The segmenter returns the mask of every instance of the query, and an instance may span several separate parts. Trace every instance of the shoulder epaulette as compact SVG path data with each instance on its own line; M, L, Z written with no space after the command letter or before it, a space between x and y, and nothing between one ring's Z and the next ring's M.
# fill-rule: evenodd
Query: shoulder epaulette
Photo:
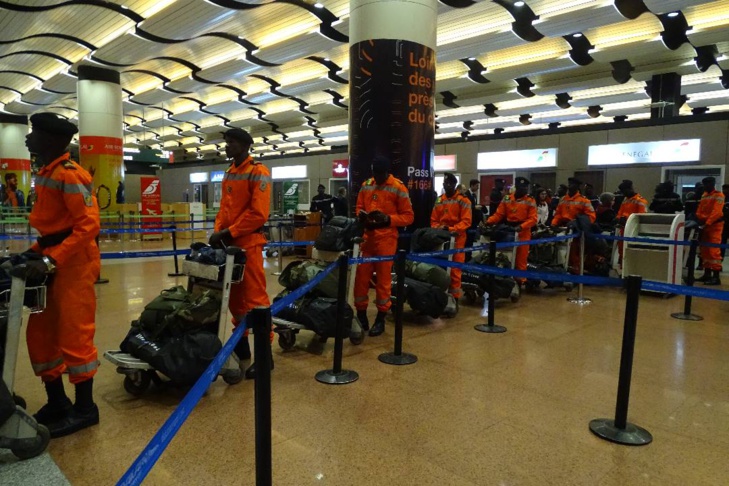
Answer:
M366 180L365 181L363 184L369 186L369 185L373 185L374 181L374 179L372 178L370 178Z
M509 195L505 195L502 200L503 202L507 202L510 201L510 197Z
M62 164L63 167L67 169L76 170L76 168L75 164L71 161L69 160L65 160Z
M441 203L443 199L443 196L441 195L442 196L438 196L436 200L436 203Z

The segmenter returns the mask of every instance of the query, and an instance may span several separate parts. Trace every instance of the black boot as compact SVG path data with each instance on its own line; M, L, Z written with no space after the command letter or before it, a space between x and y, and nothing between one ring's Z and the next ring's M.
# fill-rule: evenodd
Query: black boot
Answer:
M48 403L42 407L34 416L37 422L44 425L63 419L71 412L72 407L72 403L65 393L62 377L55 379L55 380L44 382L48 399Z
M386 312L379 311L374 322L373 326L369 332L369 336L374 337L381 335L385 329L385 320Z
M99 413L98 408L93 401L93 379L89 379L75 385L76 389L76 401L68 415L61 419L53 422L47 425L50 432L51 438L57 438L69 435L88 427L95 425L99 423Z
M361 327L364 332L368 331L370 328L368 319L366 311L357 311L357 317L360 323Z
M256 364L255 362L250 365L250 366L245 372L245 378L248 379L255 379L256 375ZM274 368L274 362L272 352L271 350L271 368L269 369L273 370Z
M705 282L711 278L712 276L712 274L710 270L706 269L704 269L704 274L700 277L695 279L695 281L701 282Z
M249 341L247 336L243 336L234 349L236 355L240 361L251 360L251 353Z
M708 279L703 281L704 285L711 286L717 286L721 285L720 276L720 272L718 271L712 271L712 276Z

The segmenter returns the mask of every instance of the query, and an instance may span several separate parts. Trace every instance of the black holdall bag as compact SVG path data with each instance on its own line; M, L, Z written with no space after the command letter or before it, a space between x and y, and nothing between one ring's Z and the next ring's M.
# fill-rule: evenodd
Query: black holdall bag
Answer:
M449 231L436 228L419 228L413 232L411 243L411 251L416 252L427 252L440 250L444 244L450 241L451 236Z
M354 218L349 218L342 216L335 216L323 227L314 245L317 250L324 251L334 251L338 252L352 249L353 245L352 239L362 234L361 232L358 220Z
M335 337L336 331L336 313L339 299L323 297L303 297L283 308L276 316L282 319L303 325L308 329L323 337ZM344 318L344 323L345 335L350 332L354 316L353 308L348 304L346 304ZM289 292L286 289L273 299L275 302L286 296Z
M443 314L448 304L448 294L436 286L431 284L406 277L405 280L405 299L412 309L417 312L427 315L433 318L438 318ZM393 288L396 288L396 282L393 282Z

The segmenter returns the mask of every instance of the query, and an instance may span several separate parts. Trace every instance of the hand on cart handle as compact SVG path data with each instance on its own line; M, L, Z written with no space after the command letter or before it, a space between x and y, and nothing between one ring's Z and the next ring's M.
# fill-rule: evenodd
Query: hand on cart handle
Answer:
M54 272L55 268L55 264L50 257L45 257L41 259L41 255L38 255L39 258L33 259L27 259L26 262L19 265L15 265L10 272L12 276L24 279L27 281L30 280L43 281L46 277L48 275Z
M209 243L212 247L217 248L225 248L230 244L231 236L230 230L226 228L226 229L216 232L211 235L209 239Z

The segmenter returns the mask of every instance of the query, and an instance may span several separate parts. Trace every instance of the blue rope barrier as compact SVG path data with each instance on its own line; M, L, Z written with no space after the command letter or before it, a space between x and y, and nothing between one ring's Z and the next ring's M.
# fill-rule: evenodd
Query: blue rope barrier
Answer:
M264 244L264 248L279 247L286 247L305 246L314 245L316 241L292 241L290 242L270 242L265 245Z
M138 258L158 257L180 255L188 255L191 249L178 249L177 251L171 250L146 251L126 252L107 252L101 253L101 259L115 259Z
M512 277L550 281L579 283L596 286L609 286L622 287L623 283L622 279L604 277L582 276L567 274L516 270L480 265L467 264L424 257L417 254L411 254L406 257L413 261L442 266L448 266L471 272L479 273L492 274L505 277Z
M509 248L523 246L531 246L531 245L565 241L581 237L579 233L573 234L553 237L537 239L526 240L517 242L502 242L496 244L496 248L499 249Z
M246 317L244 318L202 375L150 441L141 453L117 483L118 486L135 486L142 483L176 434L187 419L210 385L216 378L222 367L242 337L247 327ZM279 312L285 307L291 304L321 282L336 266L338 262L334 262L309 282L271 306L272 315ZM227 323L220 323L220 325L227 325Z
M358 264L373 263L390 261L394 261L396 257L395 255L387 255L383 256L362 257L354 258L349 258L348 260L349 264Z
M717 300L729 301L729 291L725 291L698 287L691 287L683 285L679 285L643 280L642 290L654 291L664 293L680 295L686 295L694 297L699 297Z
M690 246L692 242L688 241L666 239L639 238L631 237L626 237L614 235L608 235L596 234L595 237L597 238L614 241L622 241L660 245ZM722 244L703 242L699 241L698 246L723 249L729 249L729 244Z
M0 234L0 240L29 240L36 239L37 235L28 234L22 235L21 235Z

